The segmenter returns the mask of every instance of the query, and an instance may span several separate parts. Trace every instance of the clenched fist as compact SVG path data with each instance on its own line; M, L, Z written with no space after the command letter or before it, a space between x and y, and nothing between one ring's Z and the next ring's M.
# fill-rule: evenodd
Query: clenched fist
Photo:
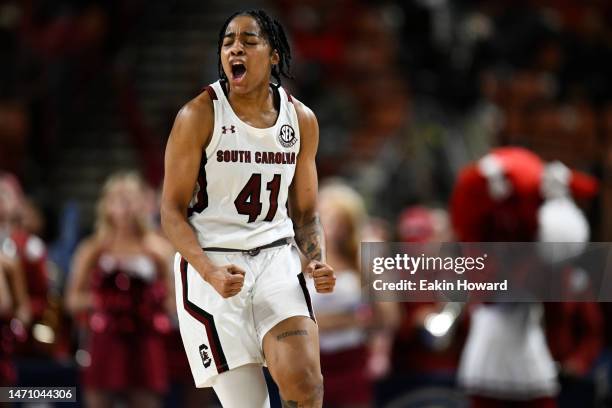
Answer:
M244 282L245 271L233 264L220 266L206 273L204 279L224 298L228 298L234 296L240 292L243 286Z
M313 260L307 265L306 270L306 274L312 277L315 285L315 287L318 293L331 293L334 289L336 278L332 267L324 263L319 261Z

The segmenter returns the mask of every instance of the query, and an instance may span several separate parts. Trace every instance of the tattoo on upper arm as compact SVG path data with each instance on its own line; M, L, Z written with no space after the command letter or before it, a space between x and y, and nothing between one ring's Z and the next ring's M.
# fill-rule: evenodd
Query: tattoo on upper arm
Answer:
M297 408L299 407L297 402L295 401L288 401L282 400L282 408Z
M307 336L308 334L307 330L296 330L292 331L287 331L277 335L277 340L281 340L287 337L292 336Z
M323 258L325 251L325 247L322 227L318 216L316 216L311 221L301 226L295 226L295 239L298 246L304 255L309 260L316 260L324 262Z

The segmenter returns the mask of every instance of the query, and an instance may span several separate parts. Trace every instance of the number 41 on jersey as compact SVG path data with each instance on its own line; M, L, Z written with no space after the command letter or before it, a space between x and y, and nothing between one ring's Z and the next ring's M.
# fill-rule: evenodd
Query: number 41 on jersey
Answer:
M238 195L234 202L236 208L238 213L244 215L248 215L248 223L254 222L261 213L262 209L261 194L261 173L254 173ZM269 197L269 209L263 221L269 222L273 220L278 207L278 201L281 179L281 174L275 174L271 181L266 184L266 189L270 192Z

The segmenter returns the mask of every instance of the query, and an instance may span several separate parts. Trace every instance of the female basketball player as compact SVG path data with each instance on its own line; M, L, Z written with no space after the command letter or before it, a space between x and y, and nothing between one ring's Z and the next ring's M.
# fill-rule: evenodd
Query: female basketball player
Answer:
M318 331L311 308L298 250L292 243L292 237L308 262L305 275L313 277L317 292L332 292L335 282L333 271L325 262L322 230L316 213L317 181L315 158L318 142L318 125L313 112L280 87L281 76L288 77L291 53L282 27L264 12L259 10L235 13L221 27L218 46L220 79L183 107L177 117L167 145L161 215L164 230L178 252L175 264L177 309L182 337L196 387L213 387L224 407L268 407L269 401L261 367L266 363L287 407L321 407L323 387L319 358Z
M126 396L130 406L161 406L161 397L167 388L166 358L163 339L170 326L164 307L169 266L157 239L148 231L143 203L143 187L140 180L136 175L129 173L112 176L105 184L98 207L96 233L81 244L75 257L67 291L66 307L72 313L89 312L87 323L88 340L86 348L91 357L91 364L85 368L83 375L87 405L93 407L113 406L114 398Z

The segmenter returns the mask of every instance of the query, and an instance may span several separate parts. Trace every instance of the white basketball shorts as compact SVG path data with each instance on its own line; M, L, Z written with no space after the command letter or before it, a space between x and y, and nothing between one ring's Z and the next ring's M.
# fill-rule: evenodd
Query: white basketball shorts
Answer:
M301 266L298 250L292 243L263 250L254 256L239 252L217 252L207 251L206 255L217 265L235 264L246 272L243 288L240 293L230 298L224 298L209 284L177 252L174 264L177 311L181 335L196 387L210 387L216 375L246 364L265 364L261 343L266 333L278 323L292 316L305 316L314 319L310 298Z

